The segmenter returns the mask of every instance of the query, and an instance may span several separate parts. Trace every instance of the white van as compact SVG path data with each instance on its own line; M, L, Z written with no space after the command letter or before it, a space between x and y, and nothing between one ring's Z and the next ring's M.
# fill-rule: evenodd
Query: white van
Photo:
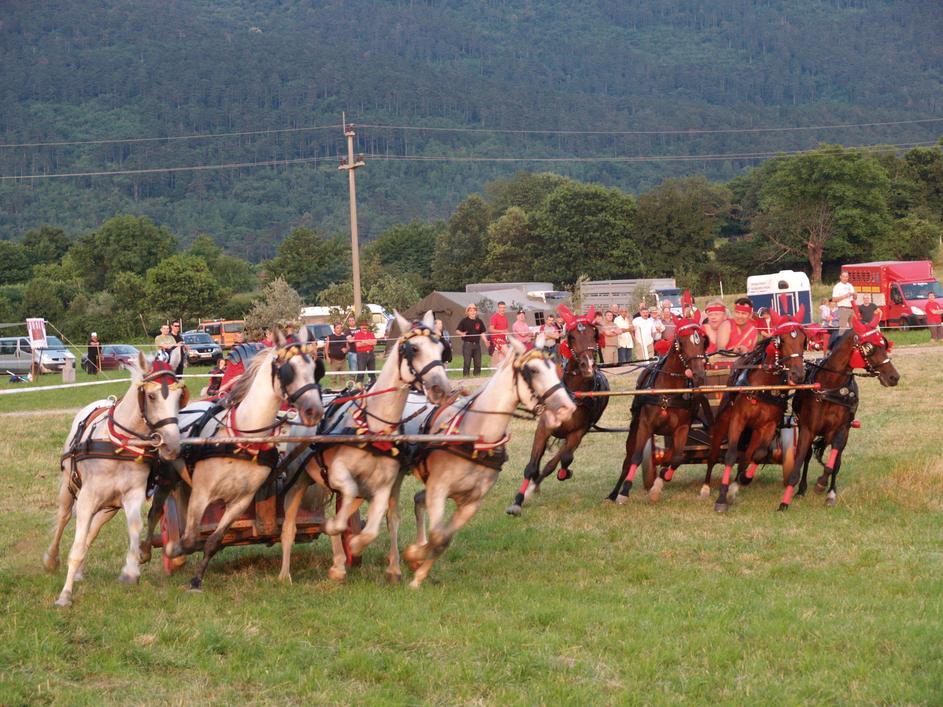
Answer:
M813 311L809 278L805 273L787 270L771 274L748 276L747 281L747 295L753 303L755 310L764 307L780 314L794 315L801 305L805 305L803 324L812 324Z

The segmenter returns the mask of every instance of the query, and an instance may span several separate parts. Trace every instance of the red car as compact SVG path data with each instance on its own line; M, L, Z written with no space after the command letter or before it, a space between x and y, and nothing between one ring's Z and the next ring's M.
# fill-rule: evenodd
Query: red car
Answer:
M111 370L118 369L121 363L129 363L132 359L136 359L140 352L136 347L125 344L116 344L102 346L101 361L100 366L101 370ZM89 367L88 358L87 353L82 356L82 369L88 371Z

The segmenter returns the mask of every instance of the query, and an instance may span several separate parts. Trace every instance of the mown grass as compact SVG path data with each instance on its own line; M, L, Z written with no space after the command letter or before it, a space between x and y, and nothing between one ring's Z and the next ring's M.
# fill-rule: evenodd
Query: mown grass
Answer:
M829 510L815 494L797 501L786 515L774 512L781 494L779 469L767 467L724 517L697 496L704 468L684 466L655 507L636 494L625 508L602 503L621 464L622 435L590 434L578 454L573 481L552 480L519 520L504 515L528 453L533 423L514 422L510 461L484 507L459 536L420 592L384 584L385 534L341 587L325 580L329 560L326 540L296 548L292 586L278 584L279 547L226 549L211 566L202 595L183 591L188 574L164 576L157 560L145 569L140 587L117 585L126 536L120 515L106 527L92 551L72 610L52 607L65 574L44 574L40 564L54 510L57 454L71 418L64 414L0 417L0 703L300 703L628 703L938 703L943 701L943 461L940 454L940 349L921 348L895 356L904 378L897 389L883 389L873 380L862 381L861 430L855 431L840 477L838 507ZM624 425L629 399L614 399L603 423ZM411 541L414 525L407 504L401 543ZM402 495L407 502L419 486L409 479Z

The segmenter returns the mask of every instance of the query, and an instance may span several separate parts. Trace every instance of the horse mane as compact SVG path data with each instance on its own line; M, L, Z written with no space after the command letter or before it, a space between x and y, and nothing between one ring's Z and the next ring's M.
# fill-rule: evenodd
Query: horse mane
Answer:
M270 362L269 350L263 350L254 356L249 365L232 386L229 393L225 398L224 405L229 408L234 407L242 401L248 393L255 378L262 366Z

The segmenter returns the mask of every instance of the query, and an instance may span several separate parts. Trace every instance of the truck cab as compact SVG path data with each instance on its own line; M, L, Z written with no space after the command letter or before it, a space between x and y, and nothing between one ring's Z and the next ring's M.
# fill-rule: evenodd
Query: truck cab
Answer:
M849 272L849 280L855 287L857 304L861 304L863 294L871 294L872 300L881 310L881 324L887 326L921 326L926 324L925 308L929 292L935 292L938 298L943 298L943 288L934 275L931 261L881 261L847 265L842 268Z

